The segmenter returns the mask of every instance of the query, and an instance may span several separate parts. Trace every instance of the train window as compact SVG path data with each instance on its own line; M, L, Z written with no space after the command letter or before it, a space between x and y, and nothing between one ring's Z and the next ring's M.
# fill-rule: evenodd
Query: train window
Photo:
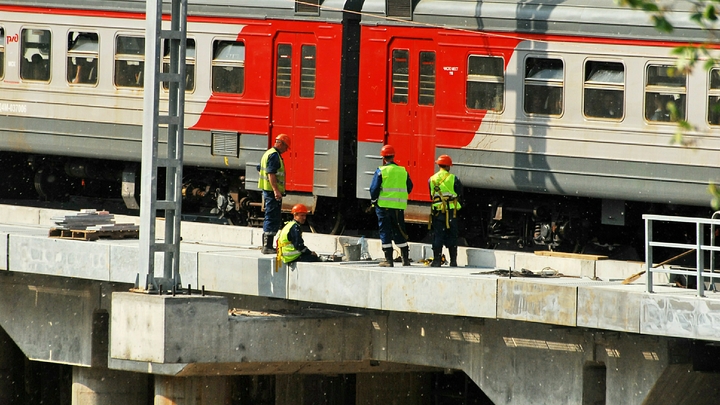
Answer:
M4 59L5 51L5 39L4 30L1 26L0 29L0 78L1 80L4 76L4 65L5 57Z
M562 114L563 108L563 84L564 78L563 65L563 61L559 59L529 58L526 61L525 75L524 104L525 113L551 115L558 115Z
M414 0L388 0L386 3L386 15L389 17L403 18L408 19L412 19L413 7L417 2Z
M305 98L315 98L316 74L316 46L312 45L303 45L301 48L302 59L301 64L301 80L300 97Z
M191 92L194 90L195 80L195 62L196 58L195 43L195 39L186 39L185 78L185 88L186 92ZM164 39L163 56L163 72L170 72L170 52L171 48L169 39ZM163 82L163 88L167 90L169 87L169 82Z
M420 58L419 78L418 83L419 83L418 102L419 105L427 105L431 106L434 105L435 98L436 76L435 52L420 52L419 58Z
M96 33L80 32L74 32L70 31L68 35L67 66L67 82L73 84L98 84L98 79L97 71L98 67L98 36Z
M623 119L624 103L624 67L622 63L612 62L588 61L585 63L584 86L584 113L586 117L601 118L619 120Z
M685 118L686 94L686 75L675 71L674 67L670 65L649 65L647 68L645 91L645 117L648 121L657 122L672 122ZM675 109L678 115L672 114L672 105Z
M144 66L145 38L141 37L119 36L116 39L115 66L115 72L114 81L116 86L123 87L142 88L144 84L143 74Z
M398 103L407 104L408 100L409 72L409 54L408 50L396 49L392 53L392 90L391 99L393 103Z
M468 63L466 93L466 106L471 109L498 111L502 111L504 104L504 62L502 58L470 55L468 59Z
M720 125L720 68L714 68L710 70L709 79L708 102L708 113L707 120L710 125Z
M288 44L278 44L277 54L276 87L276 96L289 97L291 93L292 60L292 45Z
M243 42L229 41L215 41L213 47L212 76L212 88L213 92L240 94L244 91L244 75L245 53L245 46Z
M320 15L320 0L306 0L302 1L296 0L295 3L295 12L298 13Z
M51 41L51 34L49 30L33 29L23 29L22 32L20 71L22 80L35 81L44 81L46 82L50 80L50 63Z

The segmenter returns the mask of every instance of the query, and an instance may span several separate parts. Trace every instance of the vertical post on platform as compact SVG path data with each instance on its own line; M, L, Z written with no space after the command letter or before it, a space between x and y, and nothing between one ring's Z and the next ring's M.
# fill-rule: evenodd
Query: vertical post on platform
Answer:
M183 158L185 74L187 9L187 0L172 0L170 30L162 30L162 0L146 0L146 27L144 79L144 110L142 143L140 243L139 270L147 274L147 285L149 290L160 291L160 285L166 292L182 285L179 274L182 172ZM157 200L158 167L164 167L166 171L166 200ZM164 210L165 227L163 243L156 242L156 219L158 210ZM167 114L160 115L160 86L167 81L169 90ZM161 47L163 38L170 51L170 61L167 71L161 72ZM164 271L162 276L155 276L155 256L158 252L163 254ZM161 126L167 128L167 142L165 150L158 150L158 136Z
M646 287L648 293L653 293L653 277L652 270L653 266L652 261L653 261L652 246L652 219L645 217L645 236L646 276Z

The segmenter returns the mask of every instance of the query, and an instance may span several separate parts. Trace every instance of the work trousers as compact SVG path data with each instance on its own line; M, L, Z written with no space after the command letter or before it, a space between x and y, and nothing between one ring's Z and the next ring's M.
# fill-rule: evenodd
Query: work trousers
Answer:
M265 215L264 213L263 232L265 233L274 235L280 230L281 224L281 202L275 199L273 190L267 191L263 190L264 209Z
M458 219L455 217L453 209L447 212L438 212L437 215L433 215L432 223L432 227L434 235L433 240L432 247L434 251L438 251L445 247L449 248L457 246L458 230ZM448 217L447 222L446 224L446 216Z
M407 234L405 229L404 210L399 209L385 208L376 206L376 214L378 218L379 226L379 234L382 246L383 249L392 248L392 242L395 242L395 245L400 248L408 246L407 243Z

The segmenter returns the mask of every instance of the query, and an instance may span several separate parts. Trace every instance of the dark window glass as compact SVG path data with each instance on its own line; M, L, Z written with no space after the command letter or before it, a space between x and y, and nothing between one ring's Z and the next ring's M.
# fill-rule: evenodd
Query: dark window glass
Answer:
M186 43L185 75L185 88L186 92L191 92L194 90L195 80L195 40L187 38ZM163 72L170 72L170 39L164 39L163 58ZM167 82L163 82L163 88L167 90L169 86Z
M316 47L313 45L303 45L301 48L302 59L301 64L301 78L300 97L307 98L315 98L316 74Z
M710 70L709 77L708 106L708 112L707 117L709 125L720 125L720 68L714 68Z
M502 58L494 57L475 56L471 55L468 59L467 90L466 95L466 106L471 109L498 111L503 110L504 100L504 62Z
M278 44L277 55L276 86L276 96L289 97L291 93L292 62L292 45L288 44Z
M96 85L98 82L98 58L99 54L98 41L98 37L97 33L79 32L72 31L68 34L67 67L67 82L73 84L87 84Z
M145 38L141 37L118 36L116 40L115 63L114 82L117 87L142 88L144 84L143 74L144 70L144 62Z
M647 72L645 90L645 117L648 121L655 122L673 122L679 119L685 119L686 99L685 95L686 91L686 75L675 71L674 67L669 65L648 65ZM672 113L673 108L677 111L677 115Z
M33 81L50 81L50 76L51 34L49 30L33 29L23 29L21 35L21 49L20 72L22 80Z
M585 65L584 90L584 113L586 117L620 120L623 118L624 105L624 67L621 63L613 62L587 61Z
M526 61L525 75L524 104L524 109L526 113L534 114L553 115L561 115L563 110L563 82L564 78L563 65L563 61L559 59L529 58Z
M215 41L213 47L212 76L212 88L213 92L240 94L244 91L244 77L245 51L245 46L243 42L229 41Z
M392 90L391 99L393 103L398 103L407 104L408 100L409 72L409 54L408 50L395 49L392 53Z
M435 52L420 52L419 82L418 101L418 105L434 105L435 98L436 78Z
M4 59L5 53L5 39L4 30L1 26L0 29L0 78L1 80L4 76L4 65L5 57Z

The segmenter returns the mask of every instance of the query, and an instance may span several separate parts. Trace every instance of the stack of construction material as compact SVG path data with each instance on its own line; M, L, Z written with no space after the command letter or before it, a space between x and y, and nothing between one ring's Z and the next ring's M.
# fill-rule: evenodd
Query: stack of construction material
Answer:
M107 231L130 230L140 230L137 225L130 223L114 223L114 215L106 211L97 211L94 209L83 209L78 213L52 218L56 225L56 229L69 230Z
M139 227L131 223L124 223L118 224L114 223L114 216L106 211L97 211L93 209L84 209L78 213L52 218L57 226L50 229L48 236L52 238L70 239L92 241L102 238L122 239L139 237Z

